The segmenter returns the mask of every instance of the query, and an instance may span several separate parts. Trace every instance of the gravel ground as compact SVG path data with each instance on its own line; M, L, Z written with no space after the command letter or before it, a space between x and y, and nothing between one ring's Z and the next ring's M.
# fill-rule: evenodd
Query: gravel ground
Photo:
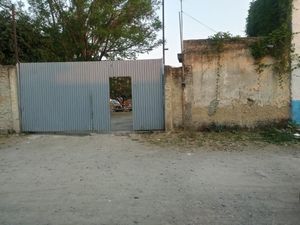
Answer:
M187 148L172 146L159 146L124 135L109 135L73 136L35 135L0 139L0 225L9 225L130 225L134 224L153 225L212 225L216 224L241 225L300 225L300 146L283 146L246 144L233 151L212 150L208 147Z

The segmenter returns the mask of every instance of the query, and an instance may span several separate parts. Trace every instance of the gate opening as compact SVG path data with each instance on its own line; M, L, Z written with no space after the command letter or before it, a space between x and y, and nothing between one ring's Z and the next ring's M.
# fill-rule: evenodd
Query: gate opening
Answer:
M111 126L111 131L133 131L133 117L132 113L133 108L132 101L132 86L131 77L110 77L109 81L110 93L110 100L109 105L110 103L111 122L110 120Z

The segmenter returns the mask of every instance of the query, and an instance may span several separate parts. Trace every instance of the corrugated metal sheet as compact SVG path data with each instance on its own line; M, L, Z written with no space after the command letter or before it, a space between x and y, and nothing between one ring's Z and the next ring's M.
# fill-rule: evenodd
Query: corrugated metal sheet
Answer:
M163 71L162 60L139 60L135 61L124 61L82 62L58 63L22 63L20 66L20 92L22 119L22 130L26 132L110 132L109 86L109 77L117 77L128 76L132 78L133 110L133 124L134 130L160 130L164 129L164 108L163 85Z

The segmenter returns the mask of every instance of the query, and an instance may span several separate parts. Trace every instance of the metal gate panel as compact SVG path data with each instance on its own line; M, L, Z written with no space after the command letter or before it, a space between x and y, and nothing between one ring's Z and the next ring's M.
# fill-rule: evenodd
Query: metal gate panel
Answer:
M133 89L132 87L133 95L133 122L134 130L160 130L164 129L164 106L162 70L162 65L161 61L150 61L146 60L137 65L137 69L133 78Z
M62 132L67 131L72 132L81 131L83 132L91 130L91 114L89 100L89 88L86 82L88 78L83 75L84 71L80 64L72 63L40 63L36 64L20 64L20 71L21 108L22 118L22 130L28 132Z
M110 131L109 83L109 77L128 76L132 78L133 124L134 130L159 130L164 129L164 116L163 69L162 60L139 60L137 61L122 61L82 62L60 63L22 63L20 66L20 93L22 120L22 130L26 132L106 132Z
M132 91L133 113L133 129L138 131L139 130L164 130L164 98L163 67L162 60L158 59L159 60L147 60L125 61L119 61L118 63L112 62L107 61L103 62L106 66L106 70L108 77L131 77L132 81Z
M86 71L90 72L90 81L89 85L91 92L91 98L90 100L92 104L93 108L92 115L93 119L93 124L92 131L101 132L110 132L110 118L109 95L109 83L107 67L104 63L98 62L85 62Z

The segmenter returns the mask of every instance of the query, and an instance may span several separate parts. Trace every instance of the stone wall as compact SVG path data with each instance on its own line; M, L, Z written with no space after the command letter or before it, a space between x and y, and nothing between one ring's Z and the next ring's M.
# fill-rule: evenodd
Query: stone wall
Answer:
M184 60L185 72L183 77L181 76L184 81L184 87L179 90L179 86L173 83L181 82L180 75L176 74L176 79L166 81L167 90L171 86L176 86L177 90L172 97L176 99L183 95L183 117L179 113L171 114L166 109L166 118L170 121L180 121L179 118L183 118L183 122L175 125L178 127L183 126L191 129L200 130L212 125L221 126L238 126L251 128L271 123L276 123L290 119L290 80L289 76L281 77L273 73L272 68L265 68L261 74L256 71L257 67L248 47L254 41L251 39L239 39L241 40L232 41L225 43L221 53L210 45L208 40L192 40L184 42ZM265 58L263 61L268 64L272 63L272 58ZM166 104L170 108L172 108L166 97Z
M16 70L15 67L7 66L0 66L0 133L16 132L20 132L19 116L18 103L17 80Z

